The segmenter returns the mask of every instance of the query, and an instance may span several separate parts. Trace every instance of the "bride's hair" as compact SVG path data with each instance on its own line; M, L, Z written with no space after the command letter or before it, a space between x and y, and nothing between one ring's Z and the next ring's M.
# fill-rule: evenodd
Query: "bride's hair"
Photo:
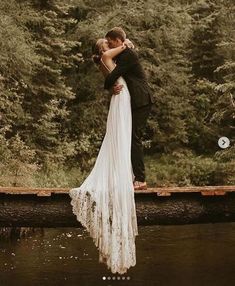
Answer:
M98 39L96 43L93 45L92 50L93 53L92 58L93 60L96 65L99 65L103 51L104 51L103 48L103 44L105 40L106 39L101 38L99 39Z

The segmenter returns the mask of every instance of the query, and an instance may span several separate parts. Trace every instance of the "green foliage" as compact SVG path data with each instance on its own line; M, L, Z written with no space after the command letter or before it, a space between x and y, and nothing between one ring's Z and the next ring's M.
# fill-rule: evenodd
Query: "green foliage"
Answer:
M194 119L191 123L190 134L190 146L200 154L210 153L214 153L217 147L215 143L220 136L228 136L234 144L234 110L232 94L234 84L232 80L234 76L232 53L233 47L228 45L228 42L234 42L234 35L231 39L232 24L234 21L231 16L233 11L228 10L225 3L221 5L220 1L197 1L191 6L190 11L193 21L192 37L189 40L190 53L189 53L192 64L192 73L191 82L193 93L193 99L191 102L193 107Z
M223 63L223 56L218 53L217 45L220 40L220 15L219 11L220 7L216 4L210 1L197 1L192 7L190 12L192 16L193 22L192 38L190 39L190 43L191 49L190 56L192 63L192 72L195 78L205 78L211 81L217 81L219 80L214 72L217 67Z
M227 162L221 162L221 157L217 154L213 157L197 156L190 151L184 150L178 150L171 154L155 155L145 157L147 178L149 185L161 187L162 186L188 186L219 185L229 185L235 183L235 160L227 160Z
M4 1L1 5L3 15L0 22L0 34L4 40L1 44L1 51L0 56L1 62L0 66L2 93L1 105L2 119L4 130L8 129L7 138L11 138L18 132L26 143L34 149L41 163L46 162L49 155L50 160L62 163L75 153L75 142L69 138L68 129L68 125L70 113L68 109L68 102L75 98L75 93L71 90L73 89L69 83L71 75L82 59L82 57L78 50L80 46L80 42L67 39L67 31L74 25L74 21L68 14L69 7L64 0L64 4L59 1L36 1L25 0L18 3L12 0L8 2ZM46 9L42 9L44 4Z
M40 167L37 162L35 155L35 151L30 149L22 140L18 134L17 134L9 140L6 140L1 134L0 139L0 154L1 158L0 171L0 185L9 186L19 186L17 187L26 186L35 186L35 182L32 174L40 169Z
M91 60L91 48L96 39L104 36L108 29L114 26L122 26L126 31L128 36L134 43L145 70L156 100L143 138L147 159L147 173L149 183L160 185L183 185L230 184L234 183L234 139L235 100L234 96L235 84L234 44L232 0L220 1L200 0L196 1L172 0L157 1L153 0L144 1L108 0L60 0L1 0L0 7L0 125L1 184L53 186L70 186L80 184L93 166L104 136L110 99L110 95L103 90L103 77ZM226 150L218 150L217 141L220 136L229 136L232 146ZM38 170L30 178L31 170Z
M38 187L64 187L62 188L69 187L67 188L81 185L87 175L87 173L83 172L79 167L75 168L67 168L58 164L52 163L40 169L38 172L34 173L33 178L35 182Z

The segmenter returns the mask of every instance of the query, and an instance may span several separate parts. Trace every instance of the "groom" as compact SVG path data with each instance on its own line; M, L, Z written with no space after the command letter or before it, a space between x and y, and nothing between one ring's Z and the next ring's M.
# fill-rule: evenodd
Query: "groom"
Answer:
M132 134L131 157L133 172L135 177L134 186L134 190L147 189L147 185L145 179L145 171L143 149L141 139L143 129L146 125L147 119L150 113L152 104L155 102L151 91L146 79L146 77L137 55L135 51L127 47L123 52L116 57L116 68L106 77L104 87L105 89L112 90L112 94L119 94L122 88L121 85L116 84L117 79L121 76L125 79L130 93L131 99L132 121ZM108 42L109 48L114 48L122 45L126 38L126 35L124 31L121 27L114 27L105 36Z

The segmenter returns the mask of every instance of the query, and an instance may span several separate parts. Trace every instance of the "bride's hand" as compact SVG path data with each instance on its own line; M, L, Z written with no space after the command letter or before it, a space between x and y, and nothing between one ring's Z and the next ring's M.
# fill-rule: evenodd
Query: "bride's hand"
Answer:
M134 44L132 43L133 42L128 39L125 39L124 44L125 45L129 48L134 49Z

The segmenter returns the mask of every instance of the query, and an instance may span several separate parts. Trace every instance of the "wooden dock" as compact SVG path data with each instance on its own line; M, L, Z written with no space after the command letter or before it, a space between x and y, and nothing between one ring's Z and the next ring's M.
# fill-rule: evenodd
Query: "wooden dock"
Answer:
M224 195L230 192L235 192L235 186L196 186L194 187L163 187L149 188L146 190L139 190L135 191L135 195L142 194L155 194L158 196L169 196L174 193L199 193L204 196L219 195ZM68 194L70 188L38 188L16 187L0 187L0 193L10 194L14 195L15 194L19 194L23 195L27 194L34 194L38 196L50 196L53 194Z
M149 188L146 190L135 191L136 211L139 225L164 224L210 223L211 222L231 222L235 221L235 186L203 186L201 187L165 187ZM79 227L81 226L72 212L71 200L68 194L70 188L37 188L15 187L0 187L0 226L51 227Z

